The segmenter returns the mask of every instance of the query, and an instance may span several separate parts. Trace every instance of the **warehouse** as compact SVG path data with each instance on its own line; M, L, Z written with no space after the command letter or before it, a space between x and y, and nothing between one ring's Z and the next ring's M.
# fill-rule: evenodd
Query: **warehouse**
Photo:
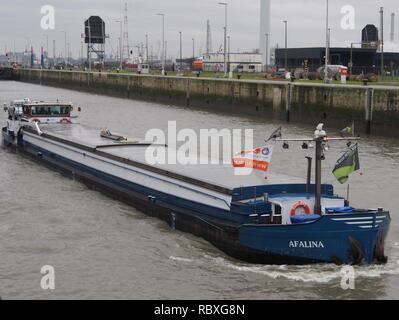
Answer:
M342 65L350 67L351 57L353 62L353 69L352 73L356 75L372 73L380 73L381 59L381 54L374 48L343 48L335 47L330 49L330 55L329 64L334 65ZM276 49L276 64L277 68L285 68L286 59L287 57L287 66L288 70L294 70L299 68L308 69L310 73L315 71L320 67L325 65L325 48L321 47L313 47L311 48L300 48ZM399 53L384 53L384 61L385 71L389 72L393 71L395 74L399 74Z

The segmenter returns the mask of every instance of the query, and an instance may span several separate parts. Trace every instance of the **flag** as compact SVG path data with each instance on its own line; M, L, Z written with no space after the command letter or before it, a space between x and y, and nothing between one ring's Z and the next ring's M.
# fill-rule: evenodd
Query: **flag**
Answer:
M351 127L347 127L340 131L340 133L341 137L345 137L354 136L354 122L353 122Z
M282 136L282 127L280 127L276 130L275 130L266 142L267 142L274 139L281 138Z
M260 171L267 172L269 169L271 161L273 150L273 146L267 146L258 148L248 151L243 151L235 156L233 159L233 167L238 168L249 168Z
M360 164L358 152L358 145L357 144L350 146L348 151L338 160L333 171L333 174L342 185L348 180L350 174L360 169Z

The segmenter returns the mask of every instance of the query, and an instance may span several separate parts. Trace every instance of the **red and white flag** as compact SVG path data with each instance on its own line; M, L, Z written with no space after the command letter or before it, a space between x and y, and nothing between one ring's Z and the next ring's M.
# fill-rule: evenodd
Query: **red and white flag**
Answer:
M265 172L267 172L269 169L272 157L273 150L273 146L266 146L264 147L260 147L250 151L243 151L235 156L233 159L233 167L238 168L248 168Z

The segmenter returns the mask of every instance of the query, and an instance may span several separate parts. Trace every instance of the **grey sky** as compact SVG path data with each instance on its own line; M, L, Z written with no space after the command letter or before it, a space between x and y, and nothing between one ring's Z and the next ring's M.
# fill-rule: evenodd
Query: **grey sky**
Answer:
M80 49L81 40L80 36L83 31L83 22L89 15L99 15L106 21L106 31L110 36L106 52L116 52L119 26L114 20L123 19L124 2L127 2L129 7L129 29L130 45L137 45L145 40L146 32L156 52L161 37L161 18L154 14L160 12L166 13L166 39L168 43L168 55L177 56L179 41L178 31L183 31L184 55L192 55L192 38L196 38L197 52L201 48L205 49L206 41L206 20L211 19L213 43L214 50L223 43L224 12L217 0L66 0L0 0L0 52L4 52L5 46L12 51L15 38L17 51L25 49L29 40L37 52L40 46L46 43L44 34L48 34L50 39L50 52L52 52L52 40L56 39L57 54L64 51L64 36L61 31L66 30L73 54L77 56ZM272 0L272 44L279 43L281 47L284 42L284 31L283 20L288 20L289 30L289 46L324 46L325 10L325 0ZM332 46L347 46L360 40L361 29L368 23L379 24L379 6L385 6L385 38L389 40L391 12L397 12L396 29L399 33L399 12L396 0L332 0L330 4L330 23L332 31ZM229 30L232 40L232 50L248 51L258 47L259 19L259 0L226 0L229 4ZM56 8L56 30L43 31L40 26L41 15L40 8L48 3ZM340 11L341 7L348 4L354 6L356 11L356 30L342 30L340 26L341 15ZM387 49L391 50L393 46L389 44ZM399 34L395 38L399 39Z

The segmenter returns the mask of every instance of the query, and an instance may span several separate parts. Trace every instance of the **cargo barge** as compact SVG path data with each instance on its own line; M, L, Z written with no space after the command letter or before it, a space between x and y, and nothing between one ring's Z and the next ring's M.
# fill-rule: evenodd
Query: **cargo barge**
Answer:
M4 108L8 115L7 125L2 128L3 145L16 148L33 157L44 165L56 168L111 195L129 203L147 215L160 218L169 224L171 228L191 233L205 239L230 256L243 261L260 264L303 264L318 263L359 264L383 263L388 260L383 251L391 220L389 212L382 209L357 209L350 207L346 199L335 194L332 185L321 184L320 167L316 163L316 184L305 183L300 179L271 174L262 184L250 177L235 176L232 167L211 165L207 168L196 166L149 165L145 160L146 149L153 143L114 135L105 130L90 130L76 123L76 111L72 104L56 102L48 103L25 100L15 101ZM316 145L316 157L319 158L317 145L328 138L315 137Z

